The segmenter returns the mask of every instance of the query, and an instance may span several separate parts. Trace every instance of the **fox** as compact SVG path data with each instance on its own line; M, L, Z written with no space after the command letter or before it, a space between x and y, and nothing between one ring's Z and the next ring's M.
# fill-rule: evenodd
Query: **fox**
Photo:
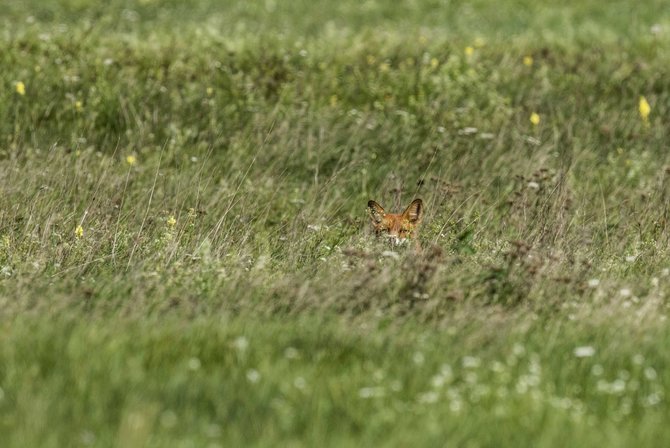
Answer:
M424 211L423 201L417 198L413 200L407 208L400 214L387 213L381 205L373 200L368 201L368 213L371 219L371 223L374 231L377 236L385 236L394 247L405 243L410 239L416 239L418 233L418 229L423 217Z

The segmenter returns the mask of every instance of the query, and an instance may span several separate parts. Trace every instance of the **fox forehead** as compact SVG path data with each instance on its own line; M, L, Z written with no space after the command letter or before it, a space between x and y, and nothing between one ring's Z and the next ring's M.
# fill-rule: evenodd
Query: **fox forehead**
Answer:
M394 228L401 228L405 227L407 228L411 228L416 226L416 224L411 222L401 214L394 214L388 213L384 215L381 223L377 224L376 227L382 226Z

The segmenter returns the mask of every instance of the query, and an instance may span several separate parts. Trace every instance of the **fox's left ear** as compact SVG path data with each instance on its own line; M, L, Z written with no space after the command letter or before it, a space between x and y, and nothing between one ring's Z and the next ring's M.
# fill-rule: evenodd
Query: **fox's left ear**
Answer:
M403 217L413 224L418 224L421 220L423 216L424 208L423 201L420 199L415 199L405 210L403 213Z
M374 224L378 224L382 222L385 214L385 210L376 201L370 200L368 203L368 211L372 221Z

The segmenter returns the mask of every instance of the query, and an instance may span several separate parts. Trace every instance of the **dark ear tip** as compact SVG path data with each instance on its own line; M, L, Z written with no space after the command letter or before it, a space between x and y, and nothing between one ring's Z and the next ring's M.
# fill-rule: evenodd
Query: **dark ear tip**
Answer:
M372 207L376 205L377 204L376 201L372 200L369 200L367 204L369 206L367 207Z

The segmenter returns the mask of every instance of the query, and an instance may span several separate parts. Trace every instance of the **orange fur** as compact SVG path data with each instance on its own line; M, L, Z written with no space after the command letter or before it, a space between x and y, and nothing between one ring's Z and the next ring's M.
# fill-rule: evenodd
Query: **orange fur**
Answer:
M416 199L400 214L386 213L383 207L371 199L368 203L368 211L375 234L386 236L394 244L399 244L404 242L409 238L415 238L420 224L423 217L424 208L422 199Z

